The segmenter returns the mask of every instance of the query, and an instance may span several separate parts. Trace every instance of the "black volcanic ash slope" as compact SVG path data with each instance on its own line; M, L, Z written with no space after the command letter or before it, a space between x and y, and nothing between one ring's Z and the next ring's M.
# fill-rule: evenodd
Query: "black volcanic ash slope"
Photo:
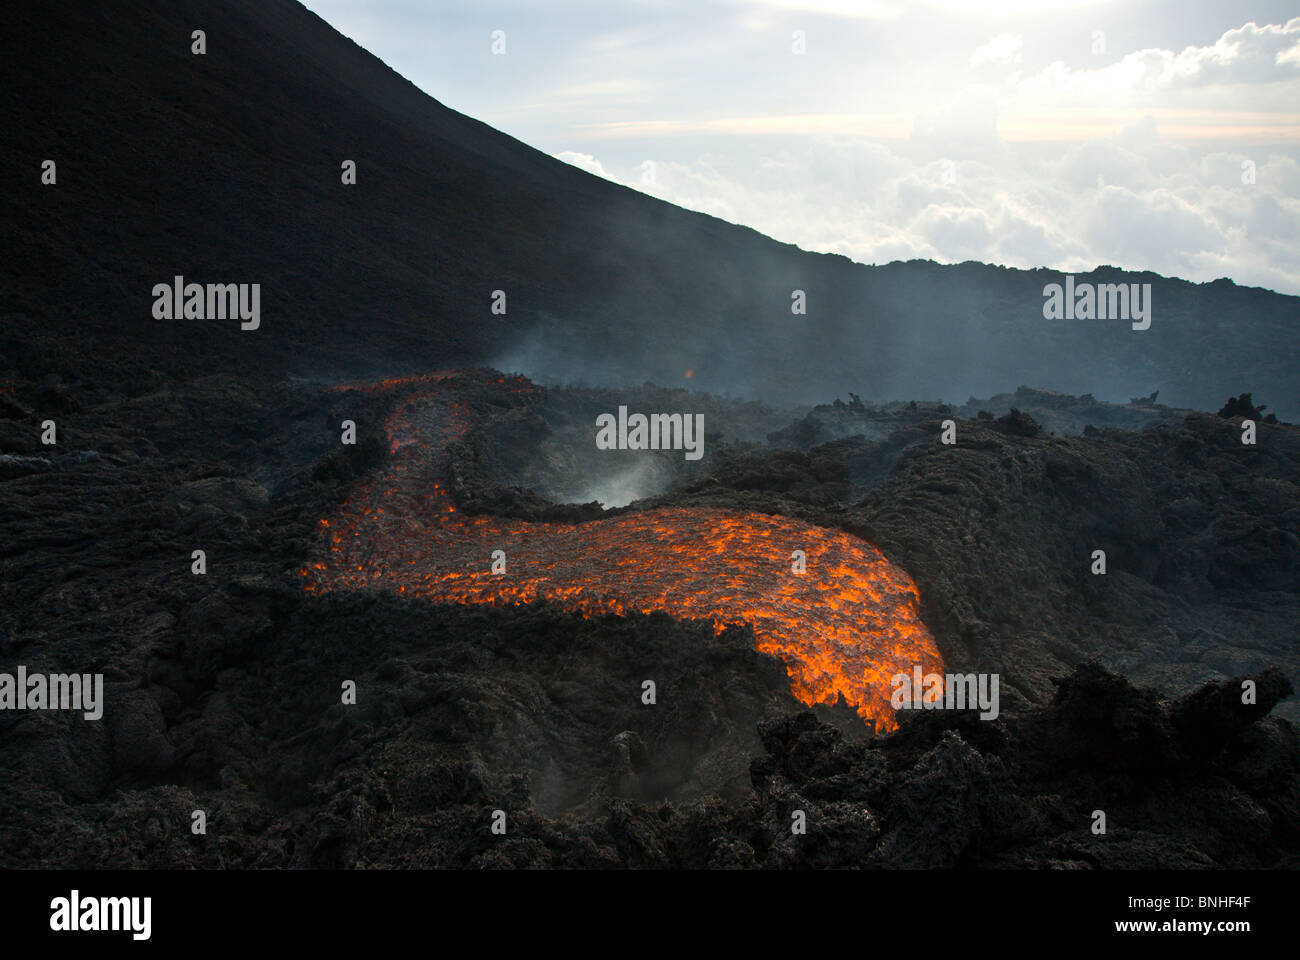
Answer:
M570 167L437 103L292 0L211 0L34 3L8 3L0 40L1 124L8 148L0 154L0 376L38 381L60 361L64 379L133 390L156 375L189 377L221 370L248 376L369 374L483 362L542 374L676 385L690 368L697 388L776 401L816 402L851 389L870 399L960 398L996 393L1021 383L1118 400L1160 389L1166 403L1211 410L1242 389L1270 399L1282 419L1300 418L1295 298L1220 282L1200 286L1143 274L1123 278L1155 284L1152 329L1137 334L1123 321L1045 321L1040 313L1048 271L1012 271L970 263L945 268L925 261L866 268L837 256L813 255L717 219L690 213ZM263 327L247 334L230 321L154 321L150 289L178 274L192 281L261 283ZM508 292L507 317L488 314L492 290ZM791 290L807 291L809 314L791 316ZM58 162L58 185L39 183L44 159ZM357 161L358 184L341 185L340 163ZM206 31L207 54L189 52L194 29ZM1122 279L1102 269L1091 280Z

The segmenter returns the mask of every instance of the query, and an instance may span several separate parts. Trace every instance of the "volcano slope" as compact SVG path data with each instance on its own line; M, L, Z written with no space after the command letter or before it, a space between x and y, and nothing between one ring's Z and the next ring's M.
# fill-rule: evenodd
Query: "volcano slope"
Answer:
M1000 670L1004 695L998 720L948 710L899 714L899 730L876 738L848 704L805 708L782 661L759 650L761 630L651 613L583 614L554 602L507 606L409 599L385 585L306 590L303 573L331 548L328 520L401 460L385 427L413 395L402 385L348 391L290 382L268 390L223 376L127 398L59 382L21 382L0 400L3 632L7 663L105 673L108 699L102 724L54 713L0 713L0 856L6 866L1256 867L1296 865L1300 846L1300 744L1283 717L1294 674L1297 441L1294 427L1262 425L1258 447L1242 450L1236 422L1192 413L1141 432L1095 429L1075 438L1043 435L1025 413L958 421L958 444L940 445L935 408L841 413L850 421L872 420L879 436L856 433L808 448L720 442L715 464L614 515L703 508L780 516L861 537L916 581L920 614L949 670ZM445 505L570 523L595 509L553 505L492 475L483 440L529 416L590 402L577 391L468 391L462 400L472 428L448 451ZM35 410L57 402L65 412L58 454L40 446L28 426ZM1159 689L1139 689L1114 671L1124 656ZM1113 559L1105 578L1089 575L1090 551L1100 544ZM343 418L359 424L356 446L338 444ZM1256 680L1257 704L1240 702L1244 674ZM207 575L191 574L192 549L208 555ZM191 813L207 812L208 834L191 834ZM793 811L807 814L807 835L790 833ZM1107 812L1107 834L1091 834L1095 809ZM659 686L654 706L640 700L645 678ZM490 831L496 809L508 814L504 837ZM356 683L356 704L340 703L343 682Z

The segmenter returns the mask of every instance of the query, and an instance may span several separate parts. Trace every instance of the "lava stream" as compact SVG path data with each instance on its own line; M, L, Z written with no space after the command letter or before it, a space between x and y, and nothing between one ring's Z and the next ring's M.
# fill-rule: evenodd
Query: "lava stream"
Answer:
M880 731L897 727L890 702L890 678L920 665L924 673L943 673L942 659L919 615L915 584L869 543L845 533L778 516L717 509L668 508L629 513L579 524L542 523L459 513L445 487L446 445L466 433L474 420L463 395L469 385L482 390L482 381L455 372L338 388L380 390L416 384L422 389L399 403L385 423L391 456L382 474L360 484L346 500L339 516L320 521L325 537L321 557L300 572L307 592L375 587L446 603L519 604L545 600L586 616L661 611L679 618L710 619L719 633L727 623L750 623L759 649L785 662L793 694L805 704L831 704L841 695ZM517 393L534 389L524 378L497 378L491 387ZM505 551L508 573L494 575L489 567L494 550ZM792 552L805 553L806 574L792 573Z

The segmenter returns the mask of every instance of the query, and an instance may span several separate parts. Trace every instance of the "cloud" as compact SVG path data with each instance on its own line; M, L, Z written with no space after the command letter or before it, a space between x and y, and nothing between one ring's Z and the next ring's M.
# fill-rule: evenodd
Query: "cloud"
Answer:
M571 151L565 151L555 155L557 159L575 166L595 175L603 178L620 182L606 172L600 161L590 154Z
M969 62L972 67L979 67L990 64L1013 64L1020 63L1022 59L1023 37L1016 33L1006 32L1000 34L974 51Z
M1300 80L1300 16L1283 24L1258 26L1253 22L1225 32L1210 46L1189 46L1179 52L1153 47L1129 53L1117 62L1095 69L1072 70L1059 60L1018 82L1016 94L1037 98L1102 99L1110 103L1138 97L1148 98L1195 91L1208 85L1231 86L1273 84ZM1294 110L1294 90L1289 91L1287 101Z

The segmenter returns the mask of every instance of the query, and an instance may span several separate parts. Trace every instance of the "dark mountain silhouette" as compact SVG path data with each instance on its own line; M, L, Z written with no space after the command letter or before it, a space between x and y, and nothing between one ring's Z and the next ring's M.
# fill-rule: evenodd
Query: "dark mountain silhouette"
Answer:
M186 378L236 368L246 375L336 376L482 362L548 377L679 384L689 368L693 387L778 401L820 401L851 390L869 399L966 398L1030 385L1118 400L1159 389L1169 405L1215 410L1226 396L1250 389L1285 420L1300 414L1296 325L1300 300L1223 281L1200 285L1140 273L1122 278L1154 285L1152 328L1135 333L1126 321L1044 321L1042 288L1056 273L915 261L868 268L838 256L811 254L709 216L691 213L580 171L439 104L293 0L126 3L10 4L0 54L5 79L4 126L9 147L0 158L3 217L3 375L40 378L53 355L65 358L88 387L122 380L138 390L141 368ZM189 281L261 283L262 327L247 333L229 321L153 319L151 288L178 275ZM490 296L498 288L508 294L506 317L489 313ZM791 315L791 291L807 292L808 316ZM41 162L57 162L57 185L41 185ZM357 162L357 185L341 184L342 161ZM205 30L207 54L191 54L191 32ZM1089 279L1116 280L1119 272L1101 268Z

